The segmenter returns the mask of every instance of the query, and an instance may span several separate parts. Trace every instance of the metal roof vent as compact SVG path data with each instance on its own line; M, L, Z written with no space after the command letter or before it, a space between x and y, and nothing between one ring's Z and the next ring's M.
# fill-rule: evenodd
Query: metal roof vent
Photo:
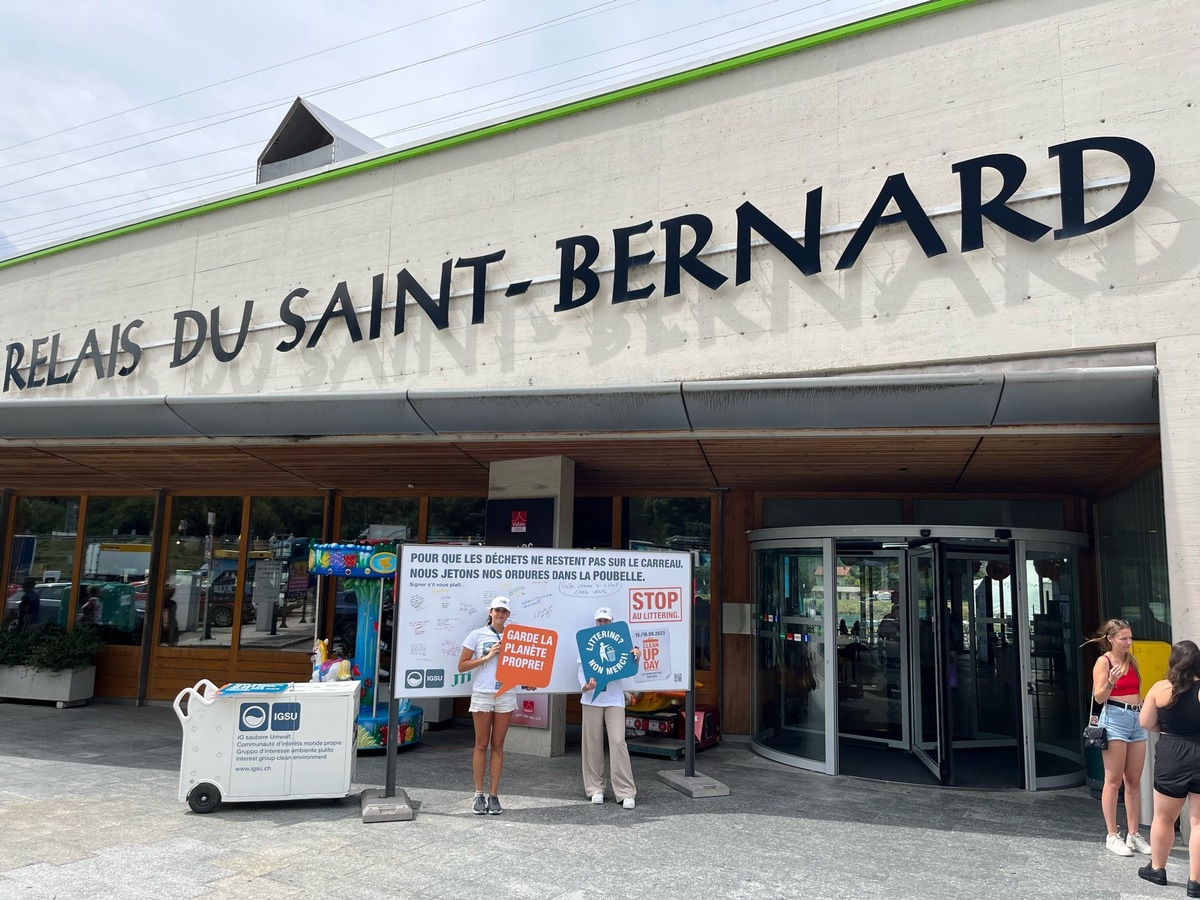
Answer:
M333 117L309 102L297 97L257 160L257 184L302 173L383 149L383 145Z

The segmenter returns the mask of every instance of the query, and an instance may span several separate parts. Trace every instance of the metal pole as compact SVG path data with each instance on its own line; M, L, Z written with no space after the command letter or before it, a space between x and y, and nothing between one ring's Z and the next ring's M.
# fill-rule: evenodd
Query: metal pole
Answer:
M386 750L387 758L384 797L391 798L396 795L397 763L398 704L396 696L396 669L399 628L398 626L400 597L399 593L400 553L401 547L397 545L397 563L394 577L393 600L393 619L391 633L391 652L387 693L389 709L388 718L388 741Z
M696 629L695 604L695 586L694 557L689 551L689 559L692 564L691 581L689 588L689 602L691 610L690 620L689 661L689 687L685 699L685 766L684 773L687 778L694 777L695 773L695 678L696 674L695 663Z

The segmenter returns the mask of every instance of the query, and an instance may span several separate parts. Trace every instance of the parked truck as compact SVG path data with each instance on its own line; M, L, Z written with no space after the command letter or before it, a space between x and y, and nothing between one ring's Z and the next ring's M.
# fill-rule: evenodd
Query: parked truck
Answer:
M135 578L145 579L150 567L151 548L149 544L137 544L106 542L93 542L87 546L85 554L84 577L102 580L120 580L125 581Z

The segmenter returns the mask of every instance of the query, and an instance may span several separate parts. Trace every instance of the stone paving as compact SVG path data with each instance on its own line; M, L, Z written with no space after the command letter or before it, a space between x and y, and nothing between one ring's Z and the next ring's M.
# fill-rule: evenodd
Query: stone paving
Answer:
M587 803L580 780L578 746L569 739L567 756L549 760L509 753L502 788L504 815L476 817L470 811L470 729L463 724L428 734L422 743L398 755L399 782L418 807L415 821L362 824L358 799L225 804L212 814L196 815L177 799L181 730L171 708L95 703L66 711L33 704L0 703L0 899L41 900L76 898L469 898L720 897L748 898L1183 897L1187 856L1177 848L1168 864L1169 887L1159 889L1135 875L1146 857L1120 859L1103 850L1100 808L1084 788L1034 794L937 789L810 774L757 757L744 743L728 742L698 754L696 771L727 784L731 796L694 801L658 780L656 772L681 769L683 763L636 755L637 809ZM385 758L359 756L354 789L383 786Z

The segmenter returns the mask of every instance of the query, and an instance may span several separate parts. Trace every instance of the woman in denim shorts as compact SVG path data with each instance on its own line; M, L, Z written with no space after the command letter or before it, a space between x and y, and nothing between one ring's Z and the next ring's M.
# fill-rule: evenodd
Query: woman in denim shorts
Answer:
M1109 745L1102 753L1105 775L1101 801L1107 831L1106 848L1118 856L1132 856L1136 853L1150 854L1150 845L1139 832L1140 784L1146 755L1147 733L1139 723L1141 704L1140 675L1131 651L1133 636L1129 623L1121 619L1109 619L1088 643L1097 642L1105 651L1094 665L1092 698L1102 707L1098 723L1107 729ZM1123 782L1128 835L1122 838L1117 821L1117 804Z

